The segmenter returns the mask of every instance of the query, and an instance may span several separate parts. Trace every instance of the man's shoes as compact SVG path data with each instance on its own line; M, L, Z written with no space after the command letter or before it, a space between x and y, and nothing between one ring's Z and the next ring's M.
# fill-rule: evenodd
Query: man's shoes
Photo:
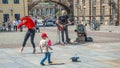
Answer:
M34 55L36 51L36 50L34 47L33 52Z
M69 45L71 43L69 42L65 42L65 44Z
M60 44L64 46L66 44L63 42Z

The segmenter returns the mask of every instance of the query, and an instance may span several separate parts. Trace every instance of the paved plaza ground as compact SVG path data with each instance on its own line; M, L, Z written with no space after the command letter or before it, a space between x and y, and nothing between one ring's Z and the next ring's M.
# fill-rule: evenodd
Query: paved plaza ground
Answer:
M35 40L37 50L35 54L32 54L32 48L30 42L30 40L28 40L27 44L22 54L19 51L19 49L22 43L24 35L25 35L26 31L26 29L25 28L23 32L0 32L0 68L120 68L120 30L120 26L102 26L101 30L99 31L93 31L89 30L89 27L86 28L88 36L93 37L94 41L85 43L71 45L71 44L63 46L59 45L56 45L52 46L53 48L52 52L51 50L53 64L51 65L48 64L47 61L45 62L46 66L42 66L40 65L40 61L44 54L41 53L39 49L39 45L38 45L41 38L40 39L40 34L42 33L36 33ZM48 35L51 40L52 38L53 43L55 43L59 41L58 38L56 27L45 27L47 28L40 27L41 31L42 32L46 32ZM74 32L75 26L70 26L69 29L69 35L72 40L75 40L76 38L76 33ZM78 62L72 62L70 58L74 56L76 54L80 58Z

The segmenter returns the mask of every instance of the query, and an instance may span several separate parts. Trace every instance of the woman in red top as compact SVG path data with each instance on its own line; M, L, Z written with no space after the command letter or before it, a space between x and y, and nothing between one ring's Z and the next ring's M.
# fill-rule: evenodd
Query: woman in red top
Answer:
M31 43L33 47L33 52L34 54L36 50L34 41L35 31L35 24L32 19L28 16L25 16L21 18L21 20L20 25L19 23L17 27L19 30L20 26L21 26L25 25L28 29L28 30L24 38L23 45L22 43L21 54L23 50L29 37L31 36Z

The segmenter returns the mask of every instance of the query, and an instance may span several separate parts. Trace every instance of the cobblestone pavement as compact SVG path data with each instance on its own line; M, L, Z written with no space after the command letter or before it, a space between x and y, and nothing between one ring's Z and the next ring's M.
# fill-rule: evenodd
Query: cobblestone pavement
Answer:
M32 49L29 39L25 48L23 54L20 54L19 49L22 43L22 40L26 32L26 30L25 28L23 32L0 32L0 68L120 68L120 45L120 33L119 31L120 27L111 27L115 29L112 29L107 26L107 27L101 26L105 28L102 28L101 31L92 31L87 28L87 35L93 37L94 41L95 42L77 44L75 45L67 45L63 46L59 45L52 46L54 50L52 50L52 59L53 63L54 64L50 65L46 62L45 61L46 66L42 66L39 64L40 60L43 56L42 52L41 54L39 48L39 47L40 35L42 33L36 33L35 37L35 41L37 49L37 50L36 54L32 54ZM56 27L46 27L48 28L39 27L41 28L41 32L45 32L48 34L49 38L51 38L53 42L54 43L58 42L58 37ZM69 29L69 35L71 39L75 40L76 38L76 33L74 32L75 26L70 26ZM69 59L75 55L76 53L79 58L80 56L79 62L71 62L71 59ZM113 32L108 32L111 30Z
M22 55L21 53L20 55L19 50L18 48L11 49L9 48L4 49L0 49L0 54L1 52L0 59L0 68L120 68L120 52L119 54L120 50L120 43L112 43L100 44L96 43L96 44L91 43L87 43L85 44L77 45L73 45L59 46L61 45L52 46L54 50L50 53L52 53L52 60L53 64L51 65L48 64L47 61L45 62L46 66L42 66L38 63L40 63L40 60L43 56L44 55L40 53L39 47L37 47L37 51L36 54L32 54L32 48L30 47L26 47ZM74 56L76 53L79 58L80 56L79 62L72 62L70 58Z
M87 31L87 36L89 36L93 38L95 44L96 43L105 43L116 42L120 42L120 29L119 31L120 27L119 26L117 27L113 27L116 29L112 29L112 32L109 32L109 31L111 27L107 28L106 29L103 25L103 29L102 27L101 31L93 31L89 30L88 26L86 29ZM16 32L0 32L0 48L13 48L20 47L22 43L24 36L26 32L26 30L25 28L23 32L18 32L20 31ZM47 28L40 27L41 31L42 32L46 32L48 35L50 39L53 39L51 40L55 43L59 41L58 37L57 28L55 27L45 27ZM74 33L75 26L70 26L69 29L69 37L73 40L75 40L77 36L76 33L75 31ZM35 38L35 42L37 47L39 43L40 38L41 40L40 35L42 33L36 33ZM27 45L27 46L31 46L29 39Z

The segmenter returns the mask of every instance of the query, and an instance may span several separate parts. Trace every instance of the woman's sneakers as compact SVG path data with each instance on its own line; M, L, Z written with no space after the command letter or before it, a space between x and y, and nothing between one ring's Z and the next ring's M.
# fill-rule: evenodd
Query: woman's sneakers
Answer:
M22 53L24 48L25 47L21 47L20 52Z
M22 53L24 49L24 47L21 47L20 52ZM33 54L35 54L36 50L36 48L33 49Z
M36 51L36 50L34 47L33 52L34 55Z

